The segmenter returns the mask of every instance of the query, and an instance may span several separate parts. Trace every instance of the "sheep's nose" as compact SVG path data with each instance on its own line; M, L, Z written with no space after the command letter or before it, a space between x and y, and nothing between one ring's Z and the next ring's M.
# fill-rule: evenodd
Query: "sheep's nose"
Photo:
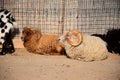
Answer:
M60 40L61 39L57 39L58 43Z
M20 38L23 39L23 37Z
M25 38L21 37L21 40L24 41L24 39Z

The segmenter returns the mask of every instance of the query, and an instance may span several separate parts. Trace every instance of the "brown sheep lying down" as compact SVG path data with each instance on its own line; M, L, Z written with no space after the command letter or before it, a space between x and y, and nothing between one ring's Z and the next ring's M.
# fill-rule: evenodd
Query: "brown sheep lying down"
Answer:
M41 32L36 31L38 30L33 30L27 27L24 27L22 33L21 39L22 39L24 47L28 50L26 51L28 51L32 53L42 54L43 56L43 54L56 55L60 55L64 54L64 48L63 47L57 40L59 36L51 34L41 34Z

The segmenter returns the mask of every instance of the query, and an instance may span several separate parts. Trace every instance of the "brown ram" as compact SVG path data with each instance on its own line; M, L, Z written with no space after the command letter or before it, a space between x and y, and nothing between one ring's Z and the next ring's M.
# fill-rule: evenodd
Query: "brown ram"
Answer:
M58 42L57 41L57 40L59 36L58 35L48 34L41 34L41 32L36 31L38 30L33 30L27 27L23 27L25 28L23 29L21 38L23 42L24 47L30 52L32 53L43 54L56 55L60 55L64 54L64 49L62 45Z

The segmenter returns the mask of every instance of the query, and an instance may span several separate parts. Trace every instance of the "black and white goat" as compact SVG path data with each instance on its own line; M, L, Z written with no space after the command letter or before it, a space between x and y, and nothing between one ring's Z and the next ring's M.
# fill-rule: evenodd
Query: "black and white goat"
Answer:
M92 34L93 36L97 36L104 40L107 44L107 47L108 51L112 53L113 52L120 55L120 29L109 29L106 34Z
M2 55L4 55L8 53L13 53L15 51L13 43L12 38L14 35L13 36L14 28L15 27L13 27L16 23L15 19L11 13L11 12L6 9L0 8L0 42L2 45L2 49L0 53Z

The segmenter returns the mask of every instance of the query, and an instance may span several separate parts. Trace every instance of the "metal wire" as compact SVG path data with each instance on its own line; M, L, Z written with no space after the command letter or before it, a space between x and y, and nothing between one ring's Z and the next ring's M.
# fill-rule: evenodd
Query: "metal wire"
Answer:
M118 0L16 0L1 0L0 3L0 7L3 7L8 9L12 11L17 21L18 25L17 27L22 31L23 27L27 26L32 28L34 27L42 30L42 33L58 34L60 35L67 31L75 29L79 29L81 32L86 33L92 34L93 33L104 33L110 28L120 28L120 1ZM19 34L18 37L20 36Z

